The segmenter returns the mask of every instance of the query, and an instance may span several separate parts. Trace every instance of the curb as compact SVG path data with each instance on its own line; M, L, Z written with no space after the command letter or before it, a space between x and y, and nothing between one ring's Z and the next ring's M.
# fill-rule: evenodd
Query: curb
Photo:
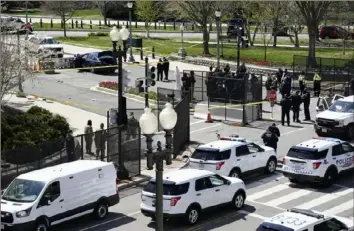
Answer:
M150 178L149 176L141 175L135 178L137 178L137 179L130 181L118 184L118 190L122 190L139 184L149 180Z

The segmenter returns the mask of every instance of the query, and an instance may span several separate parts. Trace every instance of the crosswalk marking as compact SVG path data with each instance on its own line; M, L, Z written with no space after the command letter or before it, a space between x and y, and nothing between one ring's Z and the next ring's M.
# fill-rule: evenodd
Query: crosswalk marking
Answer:
M283 190L289 188L288 184L280 184L276 186L251 195L247 197L247 200L252 201L254 201L258 199L272 194Z
M347 190L342 190L342 191L329 194L326 194L315 199L305 203L298 206L296 206L296 208L303 209L309 209L320 205L326 203L331 200L337 199L348 194L353 193L353 189L345 189Z
M309 194L314 192L307 190L301 189L294 192L276 199L270 201L266 203L265 204L265 205L270 206L277 206L284 203L288 202Z
M352 200L347 201L332 208L322 212L325 214L334 215L335 215L350 209L352 209L354 201L354 199L350 199Z

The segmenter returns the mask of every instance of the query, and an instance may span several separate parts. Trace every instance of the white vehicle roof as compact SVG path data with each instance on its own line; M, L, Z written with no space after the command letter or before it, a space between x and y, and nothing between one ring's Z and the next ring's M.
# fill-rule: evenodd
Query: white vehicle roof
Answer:
M338 101L353 102L354 102L354 95L350 95L352 96L343 97L345 98L338 99Z
M18 178L23 179L38 181L48 183L54 179L70 175L72 175L85 171L101 167L103 167L111 165L112 163L100 161L98 160L77 160L79 161L75 161L54 166L45 168L27 173L19 175Z
M215 141L202 145L198 146L198 148L196 149L202 148L200 149L207 148L219 149L219 151L223 151L243 145L248 142L235 141L231 140L226 140L222 138L223 139ZM236 141L236 138L235 139Z
M205 177L210 176L216 174L210 171L194 169L181 169L176 171L175 171L164 174L163 179L164 180L168 181L172 181L176 183L177 184L182 184L201 177ZM156 180L154 179L156 178L152 178L152 181Z
M289 212L287 211L266 219L264 222L280 225L292 229L296 231L305 229L307 227L312 224L317 222L320 219L315 217L305 215L300 213ZM296 220L296 222L293 221Z
M320 138L314 138L307 141L305 141L297 145L294 146L297 147L303 147L307 148L316 149L319 151L330 148L331 147L340 143L342 143L344 142L339 139L333 138L322 138L318 137Z

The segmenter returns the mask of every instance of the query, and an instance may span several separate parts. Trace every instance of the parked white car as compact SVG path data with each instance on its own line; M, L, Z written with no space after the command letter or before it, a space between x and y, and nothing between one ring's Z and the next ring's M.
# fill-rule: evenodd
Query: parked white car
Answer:
M34 171L20 175L9 185L2 195L1 200L1 230L21 230L25 231L30 230L46 231L52 226L86 214L92 213L99 219L104 219L108 213L108 207L119 203L119 196L116 175L116 170L114 164L95 160L81 160L63 164Z
M291 147L286 156L284 157L282 170L285 177L288 177L290 181L295 183L300 181L311 182L319 182L331 185L342 172L350 170L354 168L354 146L347 142L334 138L326 138L316 137L312 139Z
M287 231L353 231L353 222L352 220L335 216L327 216L318 212L310 210L303 210L294 208L279 214L270 218L265 219L262 224L258 227L256 231L266 231L271 230L278 231L276 230Z
M44 56L45 57L54 57L63 58L64 54L64 48L62 44L54 39L54 38L49 36L43 37L39 37L35 35L27 37L28 42L34 46L29 46L29 48L33 50L32 51Z
M233 137L220 137L220 140L199 146L196 149L189 159L189 168L208 170L218 174L238 178L248 174L250 174L260 170L269 173L273 173L276 171L277 163L277 155L274 149L266 146L261 146L243 138Z
M182 169L170 173L164 174L163 185L163 213L165 219L182 218L190 224L193 225L197 223L200 217L201 212L213 208L227 204L231 204L236 209L241 209L243 206L246 199L246 191L244 182L242 180L235 178L221 176L210 171L193 169ZM142 192L141 197L141 212L146 216L154 219L155 215L156 191L156 182L155 178L152 178Z

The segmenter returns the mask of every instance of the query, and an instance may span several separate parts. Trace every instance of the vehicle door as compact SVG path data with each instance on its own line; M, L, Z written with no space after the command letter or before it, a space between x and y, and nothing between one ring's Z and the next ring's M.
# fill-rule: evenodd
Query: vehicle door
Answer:
M349 168L352 164L352 159L350 153L349 156L344 152L342 144L338 144L332 147L332 155L333 161L337 167L339 172L340 172Z
M204 178L197 179L195 182L195 201L201 205L202 209L210 207L215 205L218 204L218 199L214 197L213 198L215 189L214 191L209 177L202 177Z
M246 172L251 170L255 168L252 167L252 162L251 162L253 157L252 157L250 152L246 144L244 144L236 148L236 161L235 166L238 166L241 170L241 172Z
M337 94L335 94L331 102L332 105L336 100L337 100L345 98L344 96Z
M261 147L254 143L248 143L247 146L251 154L252 159L251 162L254 167L254 168L258 168L265 167L269 158L269 154L266 153L264 149L261 148Z
M64 200L63 196L61 192L60 182L59 181L55 181L49 185L39 202L37 209L41 211L41 213L49 218L52 224L58 223L60 220L65 218L64 213L65 211Z
M354 147L347 142L343 143L342 142L343 155L345 159L346 166L345 170L352 169L354 166Z
M319 97L317 101L316 110L318 112L324 111L329 109L330 106L327 101L324 97Z
M81 56L82 62L82 66L85 67L89 66L88 61L88 54L85 54Z
M313 230L316 231L341 231L348 230L348 227L341 222L334 218L332 218L332 219L324 221L320 223L315 225Z
M232 191L232 186L231 188L229 184L228 186L228 180L219 175L216 174L209 177L212 186L213 192L213 198L215 198L218 202L218 204L222 204L227 203L231 201L233 196L235 192Z

